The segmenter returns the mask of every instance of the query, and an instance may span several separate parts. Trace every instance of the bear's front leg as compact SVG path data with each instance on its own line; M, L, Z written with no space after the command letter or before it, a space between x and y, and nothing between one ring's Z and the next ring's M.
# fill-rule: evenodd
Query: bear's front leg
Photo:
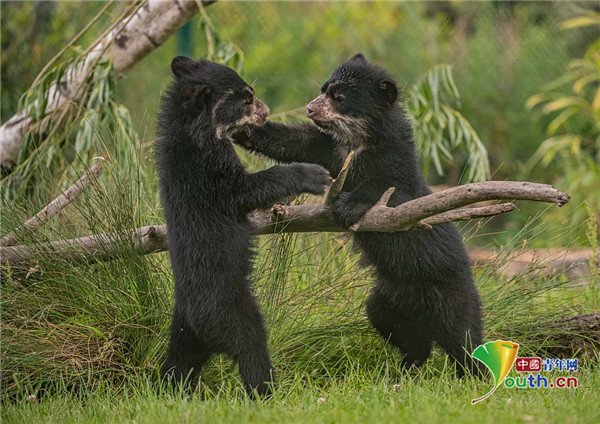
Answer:
M370 209L378 202L385 191L394 186L393 182L388 181L384 179L371 179L363 181L359 186L350 191L342 191L334 201L331 210L332 216L335 223L345 228L349 228L361 219L369 209ZM397 186L388 203L388 206L393 207L415 198L409 194L403 193Z
M364 215L375 203L365 202L356 198L352 192L341 192L333 203L331 210L332 216L335 223L345 228L348 228L360 220Z

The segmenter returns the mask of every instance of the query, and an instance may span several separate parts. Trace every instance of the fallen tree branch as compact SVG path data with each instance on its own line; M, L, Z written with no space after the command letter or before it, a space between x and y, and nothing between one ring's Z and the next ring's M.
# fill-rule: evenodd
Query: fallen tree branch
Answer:
M387 190L376 205L359 221L356 231L372 231L387 232L429 228L433 225L464 219L494 215L512 210L516 207L510 203L478 208L451 210L454 205L462 206L483 200L500 199L507 197L557 203L560 206L569 201L569 196L547 185L531 183L490 181L490 182L468 184L425 196L402 204L394 208L385 206L394 189ZM107 233L31 246L0 247L0 263L14 265L33 262L36 254L49 254L57 258L79 262L104 261L116 258L123 242L133 243L134 250L141 254L167 250L166 225L144 227L122 233ZM281 232L308 232L349 231L336 225L332 220L329 208L325 203L311 205L293 206L276 205L270 210L256 211L248 217L259 234L271 234ZM380 213L385 213L387 218L382 220ZM524 191L518 189L526 187Z
M89 179L91 174L95 179L101 174L103 169L102 164L96 164L89 170L89 174L82 176L78 181L68 188L35 215L24 223L21 227L16 228L12 233L6 235L0 239L0 245L5 246L12 246L17 239L18 234L25 230L33 231L40 225L46 222L56 215L80 195L82 191L92 183L93 179Z
M123 245L129 244L136 253L145 254L168 250L166 225L146 226L127 232L98 234L77 238L30 246L13 246L0 248L0 263L12 266L31 263L37 254L46 254L58 260L65 260L77 263L86 263L108 261L115 259Z
M506 257L509 261L525 263L530 263L538 261L557 263L566 263L566 267L574 264L590 260L593 254L593 248L568 249L558 248L545 248L537 249L517 250ZM500 254L500 251L477 248L470 249L470 256L472 260L477 261L486 262L492 260Z
M432 217L421 220L419 224L425 226L425 229L429 229L434 225L443 223L460 221L481 218L493 216L512 211L517 208L515 204L509 202L495 205L474 208L458 209L438 214Z
M44 115L60 112L72 102L78 102L84 94L80 88L90 71L100 58L111 58L115 70L120 73L126 72L135 64L160 45L199 11L199 4L208 5L217 0L190 1L180 0L163 1L146 0L144 4L136 10L134 16L128 15L110 31L94 42L87 55L77 66L68 68L59 84L52 84L45 95L48 100ZM15 164L25 136L35 123L30 110L21 110L0 126L0 165L9 169Z
M597 353L600 348L600 314L588 314L566 317L543 325L543 326L538 336L532 341L539 345L541 351L548 355L559 358L566 358L575 357L597 361Z
M570 196L555 189L549 185L526 182L517 182L489 181L488 182L467 184L444 190L406 202L399 207L393 208L380 204L368 211L362 219L351 227L351 231L400 231L409 229L422 219L453 209L465 206L469 204L486 200L514 199L538 201L554 203L560 207L570 201Z

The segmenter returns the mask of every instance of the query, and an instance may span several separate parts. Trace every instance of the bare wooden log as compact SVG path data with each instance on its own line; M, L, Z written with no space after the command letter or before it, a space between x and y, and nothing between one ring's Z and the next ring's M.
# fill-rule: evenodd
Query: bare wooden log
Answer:
M74 264L99 262L113 260L118 257L119 246L129 242L132 247L133 251L141 255L155 253L168 250L167 230L165 225L143 227L124 233L107 233L31 246L20 246L4 247L0 249L0 264L14 266L28 265L35 261L37 255L43 254L48 255L54 259L68 261ZM480 248L470 247L468 253L472 263L476 266L501 259L503 266L497 269L499 273L511 275L516 271L521 271L526 267L535 264L540 272L549 273L558 270L575 268L581 264L585 265L593 259L594 251L590 248L568 249L548 249L514 250L509 257L498 251ZM269 234L266 229L262 229L260 234ZM596 257L596 261L600 261L600 257Z
M25 230L33 231L40 225L46 222L59 213L82 193L82 191L92 183L93 179L90 179L90 175L96 178L102 173L103 168L102 164L96 164L89 170L89 174L84 175L80 179L52 201L34 216L25 222L22 226L17 228L11 233L6 235L0 239L0 246L13 246L19 233Z
M13 246L0 248L0 264L9 264L13 266L31 263L37 255L51 255L53 259L70 261L74 263L86 263L108 261L115 259L118 255L119 249L127 243L131 244L134 251L140 254L145 254L168 250L167 232L165 224L158 226L147 226L126 232L106 233L36 245L28 246Z
M561 248L525 249L512 250L507 253L495 250L471 247L469 251L469 256L473 264L478 267L484 267L491 263L494 269L500 274L508 276L514 276L526 272L536 274L549 274L559 270L566 270L566 277L576 284L587 285L590 281L589 267L592 261L600 262L600 254L596 253L590 248L565 249Z
M490 201L486 201L478 202L465 206L469 208L474 207L476 207L489 206L495 204L496 202L492 200ZM451 188L454 186L442 185L433 185L435 186L430 186L431 191L433 192L437 192Z
M593 361L597 361L597 353L600 348L600 314L588 314L562 318L544 325L540 330L539 335L535 338L542 351L548 355L560 358L567 358L574 357L588 359Z
M545 185L529 183L487 182L466 185L447 190L453 192L452 196L440 196L443 192L433 194L405 203L393 208L385 206L393 192L393 188L388 189L374 207L358 222L362 224L356 231L380 231L385 232L429 228L433 225L480 216L489 216L515 209L513 204L495 205L491 207L449 211L453 204L464 205L470 203L460 198L461 194L471 197L473 202L494 197L484 189L489 185L492 193L510 193L511 197L523 199L531 199L562 204L568 201L569 196ZM59 241L44 245L4 247L0 248L0 264L9 264L14 265L32 261L36 252L49 252L59 258L85 262L90 259L107 260L114 258L121 242L125 240L133 240L135 250L142 254L168 249L165 226L149 226L122 233L109 233ZM325 203L300 206L291 206L277 205L270 210L256 211L248 217L259 234L271 234L279 232L309 232L348 231L334 224L328 207ZM397 219L391 222L383 220L376 214L372 214L373 210L391 211L396 213L388 214L388 219ZM528 186L527 194L519 193L516 187L524 184ZM425 201L423 205L419 206L421 199L429 199L431 203ZM431 212L422 212L425 206ZM503 190L498 184L508 186ZM475 190L477 195L471 195ZM438 205L444 203L444 208ZM409 213L402 213L408 209Z
M566 264L567 267L577 263L588 261L592 258L593 252L591 248L572 249L554 248L548 248L538 249L537 248L524 250L522 249L512 253L508 259L515 262L530 263L538 261L551 262L557 264ZM476 261L487 262L497 257L500 253L499 251L480 248L473 248L470 252L471 259Z
M161 1L157 0L146 0L142 6L138 8L133 16L127 16L110 31L94 42L87 55L77 66L68 68L59 84L53 84L49 89L47 95L48 102L45 111L45 115L61 111L72 102L78 102L84 94L80 88L94 65L101 58L111 58L115 69L123 74L153 50L158 47L178 29L199 12L199 5L208 5L217 0L190 1L180 0ZM15 164L24 138L28 131L35 123L29 110L22 110L7 120L0 127L0 165L9 169Z

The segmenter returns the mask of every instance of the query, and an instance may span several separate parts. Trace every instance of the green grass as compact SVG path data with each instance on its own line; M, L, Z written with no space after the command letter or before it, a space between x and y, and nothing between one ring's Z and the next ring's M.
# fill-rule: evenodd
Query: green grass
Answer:
M500 420L521 423L587 423L600 422L600 413L597 403L600 392L600 375L597 364L574 373L579 379L579 387L575 389L509 389L501 387L488 399L471 407L470 400L490 390L490 382L480 382L470 379L456 380L449 371L438 372L434 367L427 367L411 374L393 378L383 370L371 371L360 366L348 370L344 377L330 379L324 386L316 386L302 375L297 375L283 381L279 391L268 401L254 402L247 399L241 391L239 381L225 381L215 387L212 393L202 389L189 397L157 394L150 384L138 383L118 391L108 385L100 384L97 389L79 394L58 393L32 402L24 399L3 407L2 418L4 423L115 423L124 422L147 423L190 423L201 422L316 423L413 422L417 423L458 422L496 423Z

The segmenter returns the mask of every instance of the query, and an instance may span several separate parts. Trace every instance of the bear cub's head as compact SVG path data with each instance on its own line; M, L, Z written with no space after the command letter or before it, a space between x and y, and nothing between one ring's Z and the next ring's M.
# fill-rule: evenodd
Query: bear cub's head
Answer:
M378 128L389 112L395 108L398 97L398 89L391 76L382 69L369 63L360 52L334 71L330 79L323 84L320 95L307 105L307 115L322 131L331 135L339 142L355 147L360 147L372 128Z
M171 67L175 80L170 92L172 100L178 104L180 113L192 122L197 122L212 125L218 139L228 139L233 134L251 126L259 126L265 123L270 111L268 107L255 96L254 89L249 85L233 70L225 66L212 62L204 60L195 61L182 55L173 59Z

